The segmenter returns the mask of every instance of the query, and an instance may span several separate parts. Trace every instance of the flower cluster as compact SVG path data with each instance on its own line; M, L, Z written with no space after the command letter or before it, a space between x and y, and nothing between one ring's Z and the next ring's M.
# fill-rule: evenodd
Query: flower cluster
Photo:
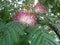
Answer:
M14 19L18 22L23 23L21 24L26 24L32 26L36 25L37 21L37 19L35 15L31 12L25 10L21 10L23 11L18 12ZM46 8L41 4L37 4L34 8L35 13L39 13L38 12L42 14L47 12Z
M43 4L37 3L38 4L34 7L34 11L37 13L38 13L42 14L47 13L47 10Z
M19 13L15 16L15 20L23 24L27 24L33 26L35 25L37 21L36 22L36 17L35 16L32 12L28 12L23 10L24 11L17 12Z

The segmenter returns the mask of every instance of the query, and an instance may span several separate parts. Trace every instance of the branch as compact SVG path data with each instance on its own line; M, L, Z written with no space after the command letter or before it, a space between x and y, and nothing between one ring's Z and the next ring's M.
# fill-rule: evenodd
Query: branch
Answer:
M48 25L57 35L60 40L60 34L58 33L58 29L53 26L53 25L49 23Z

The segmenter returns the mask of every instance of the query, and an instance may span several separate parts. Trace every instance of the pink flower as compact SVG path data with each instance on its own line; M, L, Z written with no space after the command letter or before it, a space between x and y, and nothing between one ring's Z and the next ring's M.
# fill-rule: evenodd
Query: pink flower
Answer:
M34 11L37 13L41 13L42 14L47 13L47 9L45 8L43 4L37 3L39 4L36 4L35 8L34 6Z
M15 20L18 22L20 22L20 23L29 25L34 26L36 23L36 18L34 14L30 12L25 11L22 11L18 12L19 13L15 16Z

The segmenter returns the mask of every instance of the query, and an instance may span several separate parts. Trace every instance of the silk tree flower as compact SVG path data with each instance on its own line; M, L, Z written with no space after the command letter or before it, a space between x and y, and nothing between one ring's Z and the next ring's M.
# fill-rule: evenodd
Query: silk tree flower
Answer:
M47 10L43 4L37 3L34 8L35 13L39 13L42 14L47 13Z
M23 11L18 12L14 19L18 22L20 22L20 23L32 26L36 25L37 22L36 19L35 15L31 12L28 12L23 10Z

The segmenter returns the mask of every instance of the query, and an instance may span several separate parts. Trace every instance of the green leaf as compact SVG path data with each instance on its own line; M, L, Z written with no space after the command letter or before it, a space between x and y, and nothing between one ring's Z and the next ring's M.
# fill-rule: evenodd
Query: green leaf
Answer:
M25 43L28 43L26 44L22 44L25 45L29 44L27 45L57 45L57 44L54 39L47 31L47 29L46 31L43 27L38 29L37 28L31 31L28 35L25 40L26 40Z
M39 2L40 3L45 4L43 5L48 6L48 4L54 4L54 1L56 0L38 0Z
M4 27L5 25L5 23L1 22L0 23L0 28Z
M58 29L58 30L60 34L60 24L56 22L57 18L53 18L53 17L48 16L46 17L53 26L57 29Z
M5 25L5 27L1 28L0 29L0 45L19 45L19 44L22 40L22 38L21 37L26 34L25 33L23 30L23 26L20 24L16 22L11 22Z

